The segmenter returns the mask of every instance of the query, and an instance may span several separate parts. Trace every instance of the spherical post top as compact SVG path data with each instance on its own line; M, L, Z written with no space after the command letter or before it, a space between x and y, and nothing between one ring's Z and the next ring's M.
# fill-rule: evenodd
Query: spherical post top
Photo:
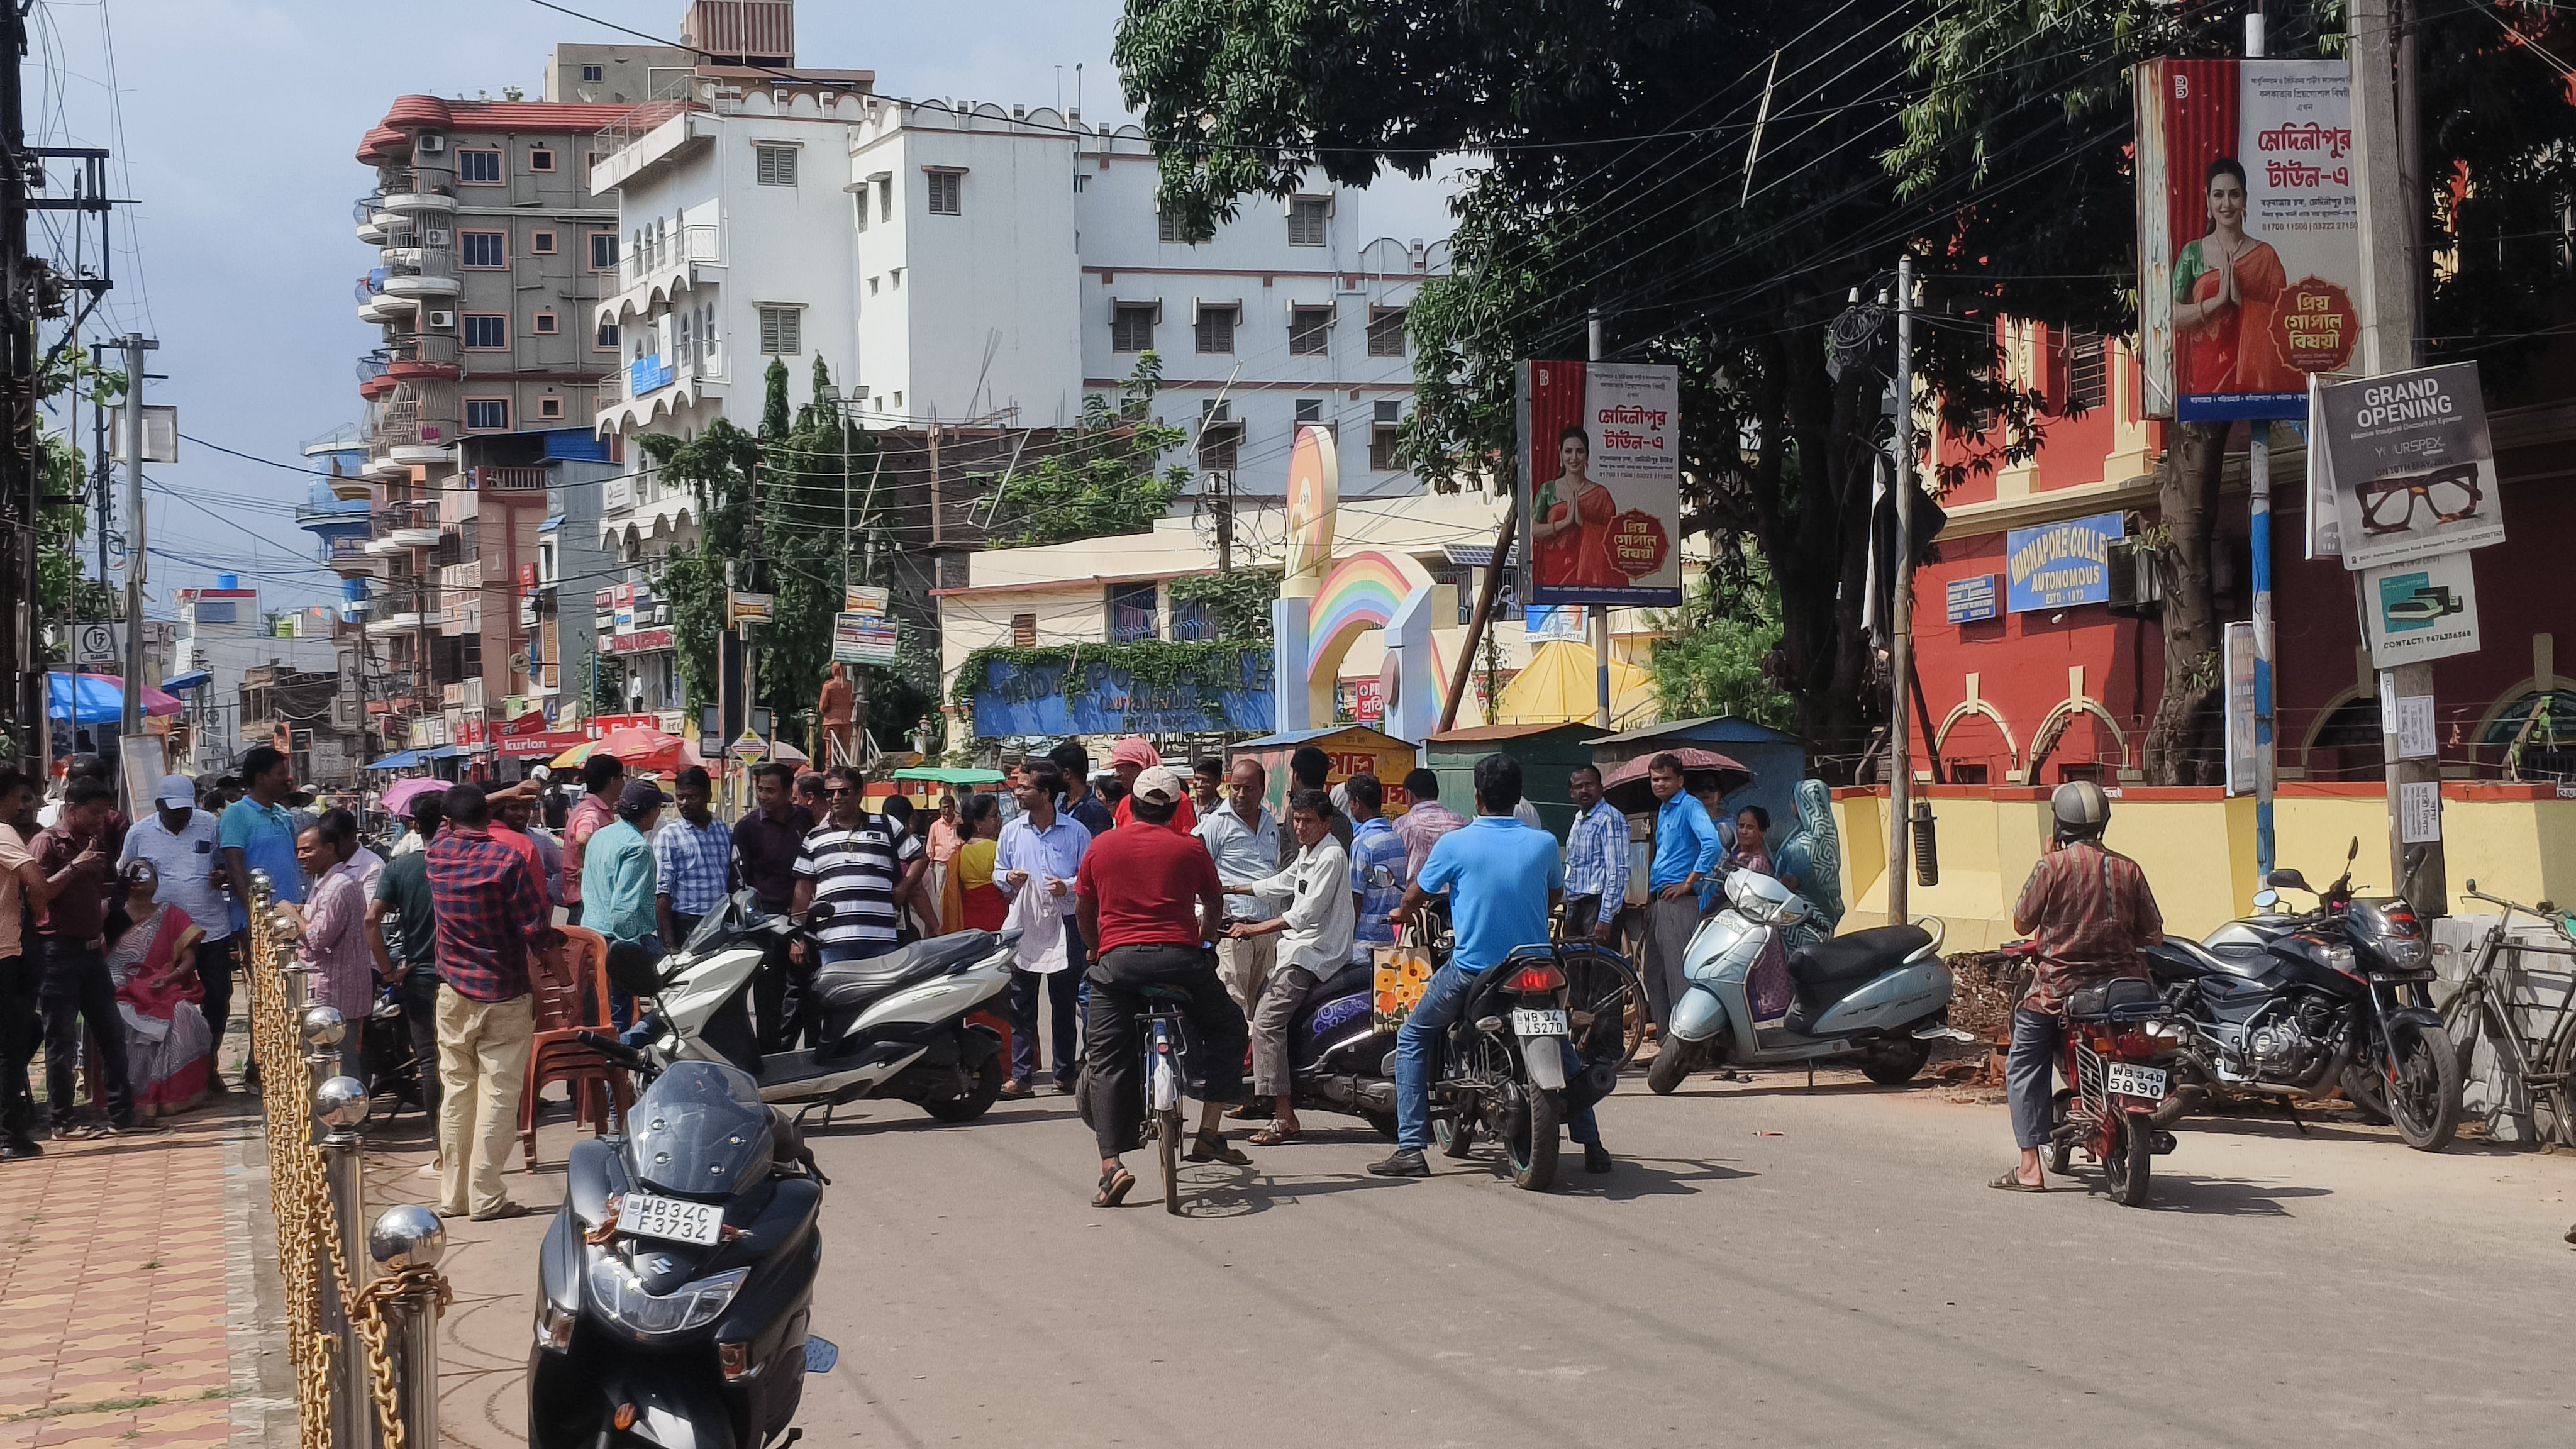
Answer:
M354 1128L367 1120L369 1108L367 1088L358 1079L346 1076L334 1076L324 1081L314 1090L312 1103L315 1116L325 1127L335 1130Z
M318 1004L307 1007L301 1014L299 1022L300 1033L307 1046L326 1048L339 1046L346 1037L347 1025L341 1013L334 1007Z
M445 1228L431 1208L418 1204L399 1204L382 1211L375 1220L368 1237L368 1253L381 1270L390 1272L409 1267L435 1267L442 1258L446 1245Z

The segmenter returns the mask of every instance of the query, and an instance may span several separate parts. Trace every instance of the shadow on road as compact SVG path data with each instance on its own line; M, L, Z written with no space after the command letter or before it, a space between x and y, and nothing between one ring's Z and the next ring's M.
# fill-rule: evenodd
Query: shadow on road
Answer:
M1611 1174L1596 1176L1583 1173L1577 1163L1560 1175L1556 1190L1560 1195L1617 1202L1650 1197L1696 1195L1702 1190L1695 1184L1754 1178L1761 1174L1702 1159L1641 1159L1622 1156Z
M2158 1171L2153 1178L2146 1210L2181 1214L2244 1217L2290 1217L2288 1200L2332 1196L2332 1190L2323 1187L2270 1185L2244 1179L2204 1177Z

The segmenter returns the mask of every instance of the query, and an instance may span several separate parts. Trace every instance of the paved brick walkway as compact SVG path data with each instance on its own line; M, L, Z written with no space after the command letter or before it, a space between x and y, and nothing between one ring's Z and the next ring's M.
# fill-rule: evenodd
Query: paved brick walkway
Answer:
M0 1164L0 1388L0 1448L111 1444L138 1449L220 1449L232 1436L232 1380L227 1338L228 1277L225 1217L227 1141L241 1130L256 1131L256 1100L235 1096L179 1120L170 1134L48 1144L41 1160Z

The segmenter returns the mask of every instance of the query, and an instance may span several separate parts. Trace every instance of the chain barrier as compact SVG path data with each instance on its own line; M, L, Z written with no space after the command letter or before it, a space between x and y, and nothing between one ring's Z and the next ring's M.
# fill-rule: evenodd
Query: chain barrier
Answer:
M300 1449L330 1449L341 1336L325 1323L322 1296L326 1282L362 1344L367 1388L384 1449L407 1449L394 1360L388 1348L390 1307L413 1294L444 1309L452 1299L451 1287L433 1267L416 1264L395 1267L362 1290L356 1286L346 1253L308 1098L304 1029L294 987L292 947L274 919L274 901L263 878L255 878L249 916L252 1047L260 1073L280 1277L284 1286L290 1363L295 1377ZM414 1331L433 1332L434 1317L423 1314Z

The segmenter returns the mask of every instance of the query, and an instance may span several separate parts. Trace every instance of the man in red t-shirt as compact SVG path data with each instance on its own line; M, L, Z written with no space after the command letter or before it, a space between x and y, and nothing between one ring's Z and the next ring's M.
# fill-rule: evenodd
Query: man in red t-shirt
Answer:
M1127 736L1113 747L1111 764L1130 794L1120 799L1114 811L1114 825L1125 826L1136 818L1130 805L1136 785L1144 770L1161 767L1159 752L1141 736ZM1197 812L1185 794L1178 802L1168 821L1168 828L1177 834L1186 837L1195 835L1198 819Z
M1244 1016L1216 974L1210 942L1223 925L1223 887L1206 847L1196 836L1172 831L1172 817L1185 800L1186 786L1178 772L1157 766L1140 771L1125 806L1134 818L1094 840L1077 872L1078 918L1084 939L1095 943L1085 1035L1091 1112L1102 1161L1095 1206L1117 1206L1136 1181L1118 1159L1137 1139L1144 1112L1137 1017L1144 1005L1142 989L1150 984L1183 991L1190 1095L1202 1102L1201 1122L1186 1159L1248 1165L1251 1158L1224 1142L1222 1108L1243 1096L1242 1070L1250 1038Z

